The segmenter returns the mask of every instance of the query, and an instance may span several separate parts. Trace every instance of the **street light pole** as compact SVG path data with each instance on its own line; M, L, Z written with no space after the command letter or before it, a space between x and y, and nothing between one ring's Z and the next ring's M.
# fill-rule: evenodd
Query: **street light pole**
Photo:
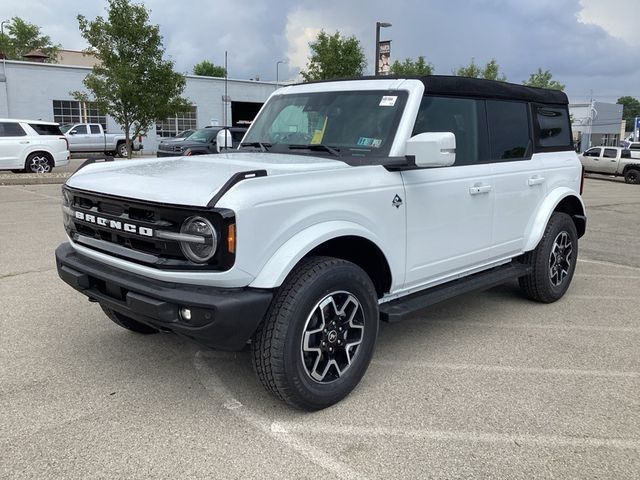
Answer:
M374 72L374 76L379 76L379 58L380 52L379 48L380 38L380 29L390 27L393 25L387 22L381 22L377 21L376 24L376 32L375 49Z
M279 86L279 65L282 64L287 63L287 60L280 60L276 62L276 90Z

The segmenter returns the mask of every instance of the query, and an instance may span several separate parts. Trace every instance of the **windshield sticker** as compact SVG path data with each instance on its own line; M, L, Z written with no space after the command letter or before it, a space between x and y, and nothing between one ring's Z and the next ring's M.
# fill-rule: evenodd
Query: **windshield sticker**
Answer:
M379 104L379 106L394 106L398 97L396 96L383 96Z
M378 148L382 145L382 140L380 139L364 137L359 137L357 144L359 146Z
M322 129L319 130L315 130L315 131L312 138L310 142L310 144L321 144L323 139L327 124L328 117L325 117L324 123L323 124Z

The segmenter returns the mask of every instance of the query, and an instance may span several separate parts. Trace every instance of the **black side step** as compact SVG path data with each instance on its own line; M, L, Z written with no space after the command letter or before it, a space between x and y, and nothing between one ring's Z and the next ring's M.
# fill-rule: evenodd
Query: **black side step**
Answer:
M466 293L488 289L514 279L527 275L530 271L530 266L513 261L511 263L481 272L443 284L381 304L379 308L380 312L380 318L384 321L391 323L399 322L409 315L435 304Z

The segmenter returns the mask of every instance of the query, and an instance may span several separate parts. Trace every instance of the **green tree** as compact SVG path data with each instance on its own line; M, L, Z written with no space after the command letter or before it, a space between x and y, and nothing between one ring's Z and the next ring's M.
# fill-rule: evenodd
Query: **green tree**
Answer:
M300 72L305 81L323 80L336 78L355 77L362 76L366 65L365 55L358 39L354 36L344 37L337 31L334 35L329 35L322 30L314 41L310 43L311 53L306 70Z
M407 58L402 62L396 60L391 66L390 73L394 75L412 75L425 76L432 75L434 70L433 64L427 63L424 56L420 56L415 60Z
M45 61L52 63L57 63L57 55L61 46L53 43L48 35L43 35L39 26L27 22L18 17L13 17L10 22L5 28L5 33L0 36L0 52L4 54L6 59L15 60L22 60L24 55L34 50L39 50L49 57Z
M81 15L77 16L80 30L99 62L85 79L84 84L99 108L114 118L124 129L128 154L131 155L131 133L134 138L144 132L155 120L166 118L188 109L191 104L181 96L185 86L185 78L173 70L173 62L163 59L164 50L158 26L149 24L149 13L144 5L131 3L127 0L109 0L107 20L99 16L91 22ZM74 92L76 98L86 98L86 94Z
M222 77L226 77L226 71L224 67L216 65L208 60L204 60L199 63L195 64L193 68L193 74L199 76Z
M491 80L495 80L505 82L507 79L505 75L500 72L500 68L495 59L491 59L484 67L481 67L475 63L475 59L473 57L469 65L461 67L453 73L458 76Z
M537 72L531 74L528 80L523 81L523 84L532 87L544 88L557 90L564 91L565 85L557 81L552 79L552 73L548 70L542 71L542 69L538 68Z
M634 97L628 96L623 96L618 99L616 103L623 106L623 118L626 122L626 127L627 131L633 131L634 127L635 118L640 116L640 101Z

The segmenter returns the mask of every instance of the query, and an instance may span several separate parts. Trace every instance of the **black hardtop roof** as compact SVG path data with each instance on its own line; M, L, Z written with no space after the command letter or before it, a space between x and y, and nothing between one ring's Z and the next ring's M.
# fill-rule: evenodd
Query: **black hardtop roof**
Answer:
M436 75L429 76L369 76L353 78L326 80L330 81L414 79L420 80L425 86L425 93L434 94L456 96L489 98L509 100L517 100L541 103L565 105L569 104L567 95L563 91L532 87L505 82L456 76ZM307 82L311 83L322 83L320 82Z

